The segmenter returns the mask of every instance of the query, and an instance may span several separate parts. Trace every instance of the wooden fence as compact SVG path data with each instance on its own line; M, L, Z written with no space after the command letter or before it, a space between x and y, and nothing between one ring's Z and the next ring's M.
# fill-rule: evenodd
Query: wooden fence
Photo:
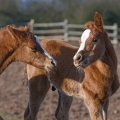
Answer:
M68 21L66 20L62 21L64 22L48 23L35 23L33 19L29 22L28 26L29 25L31 31L38 36L40 40L48 38L52 38L53 39L55 38L60 39L64 39L64 40L69 42L72 41L78 41L83 32L85 28L84 29L84 25L76 24L68 24ZM120 34L119 36L120 30L115 22L114 24L110 26L106 25L104 25L104 28L107 32L109 37L112 41L113 44L117 44L119 39L120 39Z

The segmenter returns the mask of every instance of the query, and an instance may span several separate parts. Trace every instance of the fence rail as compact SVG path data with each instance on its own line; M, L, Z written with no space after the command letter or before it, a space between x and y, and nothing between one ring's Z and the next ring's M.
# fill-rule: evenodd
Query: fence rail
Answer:
M62 21L64 22L48 23L35 23L33 19L31 20L30 20L29 24L28 24L30 28L30 29L34 34L38 35L39 39L43 39L50 38L54 39L55 38L60 39L64 39L64 40L69 42L70 41L78 41L78 40L82 34L82 33L84 30L84 25L76 24L68 24L68 21L66 20ZM109 37L111 40L113 44L117 44L119 39L120 39L120 27L119 29L116 23L114 23L114 24L110 26L106 25L105 24L104 28L107 32Z

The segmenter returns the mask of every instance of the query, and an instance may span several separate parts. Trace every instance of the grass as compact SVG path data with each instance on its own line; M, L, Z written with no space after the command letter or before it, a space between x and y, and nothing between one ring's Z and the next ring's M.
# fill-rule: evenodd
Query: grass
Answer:
M21 118L16 115L12 115L5 113L0 112L0 116L5 120L23 120Z

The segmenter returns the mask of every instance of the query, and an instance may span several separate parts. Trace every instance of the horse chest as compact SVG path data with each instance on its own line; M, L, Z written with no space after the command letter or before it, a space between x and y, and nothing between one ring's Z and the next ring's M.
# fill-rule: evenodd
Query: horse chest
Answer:
M84 78L82 85L82 88L84 92L85 96L88 96L94 99L97 98L103 100L104 100L110 96L111 88L111 80L112 82L111 78L108 77L100 73L98 76L94 74L90 73L89 73L85 76L85 80Z
M48 77L50 82L61 92L69 96L73 96L79 98L83 98L84 94L83 96L83 92L81 88L81 83L72 79L65 78L61 78L58 76L52 75Z
M64 85L60 87L60 91L63 93L68 95L69 96L73 96L77 98L84 98L84 93L82 89L80 83L79 86L77 85L78 86L74 85L76 86L71 85L73 86L69 85L70 86L66 85L64 87Z
M61 85L61 90L65 93L70 96L73 96L79 98L83 98L84 96L83 89L82 91L81 84L79 83L74 83L76 82L72 83L71 81L71 83L63 85L62 87Z

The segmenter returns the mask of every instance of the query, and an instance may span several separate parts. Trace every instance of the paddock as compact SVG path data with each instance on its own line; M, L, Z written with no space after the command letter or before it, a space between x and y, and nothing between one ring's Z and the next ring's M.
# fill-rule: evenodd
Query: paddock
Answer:
M23 86L22 79L23 81L23 70L24 64L15 62L16 63L12 63L2 74L0 78L0 98L1 102L0 103L0 115L4 117L2 118L7 118L4 120L23 120L23 114L25 110L27 104L28 98L27 86ZM38 115L38 118L42 120L56 120L54 115L57 104L58 97L57 90L53 92L51 89L50 89L46 97L46 98L42 104ZM87 109L83 103L83 101L79 99L76 98L75 97L71 107L69 115L70 115L70 120L78 120L78 117L80 120L80 118L84 120L89 120L89 114ZM120 106L119 108L120 102L120 89L111 97L110 102L111 104L109 105L108 114L108 120L120 120ZM118 68L118 73L120 78L120 45L116 44L118 45L115 45L115 51L116 51L119 63Z

